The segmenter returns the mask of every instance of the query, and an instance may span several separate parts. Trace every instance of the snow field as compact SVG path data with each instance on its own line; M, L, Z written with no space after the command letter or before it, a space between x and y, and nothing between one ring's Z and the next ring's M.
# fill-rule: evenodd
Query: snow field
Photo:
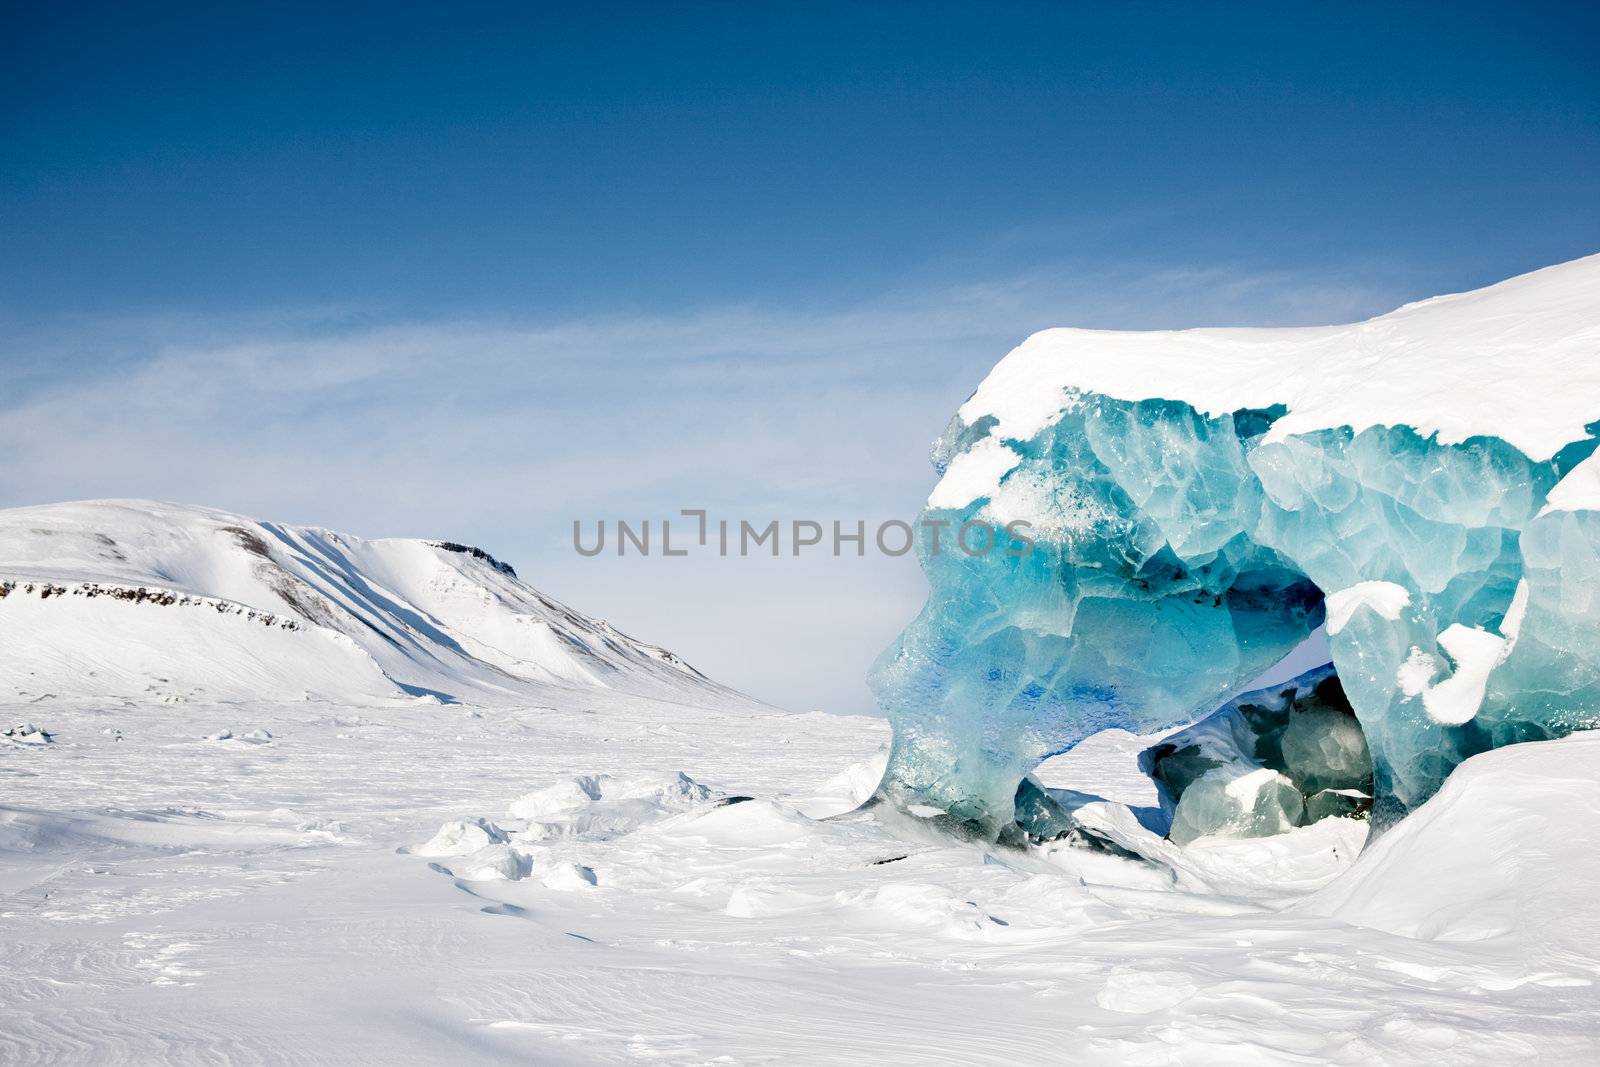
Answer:
M348 1063L862 1063L1212 1063L1583 1062L1595 1053L1598 961L1579 900L1599 887L1593 799L1572 783L1600 779L1600 742L1581 737L1494 752L1464 765L1442 795L1351 868L1361 824L1333 819L1271 839L1171 845L1137 820L1156 795L1133 761L1150 740L1112 732L1043 767L1044 783L1099 790L1077 811L1158 861L1146 864L1069 848L1000 852L952 841L909 819L850 814L881 768L886 726L875 720L706 709L595 692L525 708L422 707L405 700L360 708L315 702L172 706L56 699L3 709L50 730L53 744L2 750L0 1001L9 1005L0 1061ZM1512 818L1486 834L1485 804L1510 794Z

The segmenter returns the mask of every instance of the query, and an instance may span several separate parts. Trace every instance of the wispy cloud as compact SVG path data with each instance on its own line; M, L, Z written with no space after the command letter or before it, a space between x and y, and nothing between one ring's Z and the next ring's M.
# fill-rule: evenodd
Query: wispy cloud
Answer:
M1065 324L1113 327L1326 322L1362 317L1414 295L1295 275L1180 266L1095 268L1066 266L991 282L913 288L824 309L743 306L538 323L468 321L372 322L347 309L315 309L228 319L185 316L68 324L8 339L0 384L0 505L103 496L146 496L203 503L365 534L473 538L514 559L532 581L649 639L673 645L708 671L783 704L865 710L864 667L916 608L919 581L909 560L800 566L791 561L580 560L568 547L572 519L644 517L698 505L758 518L908 517L928 490L927 444L996 359L1035 328Z

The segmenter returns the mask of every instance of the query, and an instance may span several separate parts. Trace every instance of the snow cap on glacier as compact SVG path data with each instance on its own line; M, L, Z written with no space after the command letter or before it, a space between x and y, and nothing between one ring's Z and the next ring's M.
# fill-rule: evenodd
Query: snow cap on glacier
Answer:
M967 426L989 417L996 440L1027 440L1056 420L1073 389L1131 401L1156 397L1182 401L1208 415L1283 404L1289 413L1272 424L1269 441L1327 428L1405 425L1448 444L1483 435L1503 438L1534 460L1548 459L1565 445L1583 438L1600 402L1600 254L1531 272L1482 289L1423 300L1361 323L1321 327L1200 329L1128 332L1055 327L1034 334L997 364L958 413ZM951 486L935 506L960 506L985 493L983 488L957 503ZM962 491L970 488L975 471L962 468ZM1003 472L1000 457L990 456L986 468Z

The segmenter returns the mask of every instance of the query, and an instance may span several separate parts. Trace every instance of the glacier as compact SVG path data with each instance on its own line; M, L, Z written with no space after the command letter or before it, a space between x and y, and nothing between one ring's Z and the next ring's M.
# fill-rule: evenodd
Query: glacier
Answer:
M1370 750L1373 829L1383 831L1434 794L1455 766L1481 751L1600 726L1600 311L1600 255L1528 274L1475 292L1434 298L1352 326L1131 333L1062 329L1033 335L990 373L933 447L937 484L922 523L1031 524L1033 551L975 556L918 546L931 591L923 610L875 664L869 680L893 727L893 744L878 796L903 808L936 809L949 829L997 841L1058 833L1066 813L1041 811L1029 774L1038 763L1109 727L1145 734L1197 721L1246 689L1317 630L1326 628L1331 666ZM1268 804L1298 804L1303 794L1288 787ZM1308 749L1342 744L1313 734L1298 739Z

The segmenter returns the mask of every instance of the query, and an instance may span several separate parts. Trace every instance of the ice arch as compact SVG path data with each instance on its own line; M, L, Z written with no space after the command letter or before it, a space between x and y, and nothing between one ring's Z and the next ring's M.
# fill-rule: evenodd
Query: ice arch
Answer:
M933 806L964 831L1000 838L1027 829L1037 797L1024 780L1038 761L1110 726L1147 731L1192 721L1217 707L1326 620L1334 666L1372 748L1376 824L1388 825L1431 795L1455 765L1481 750L1600 725L1600 457L1593 457L1600 410L1600 257L1591 257L1473 293L1424 302L1354 327L1129 334L1060 330L1037 335L997 366L934 448L940 479L924 521L1031 522L1036 547L1027 555L921 551L932 592L922 612L874 667L870 680L895 729L892 755L879 793L895 803ZM1019 827L1018 788L1030 799Z

